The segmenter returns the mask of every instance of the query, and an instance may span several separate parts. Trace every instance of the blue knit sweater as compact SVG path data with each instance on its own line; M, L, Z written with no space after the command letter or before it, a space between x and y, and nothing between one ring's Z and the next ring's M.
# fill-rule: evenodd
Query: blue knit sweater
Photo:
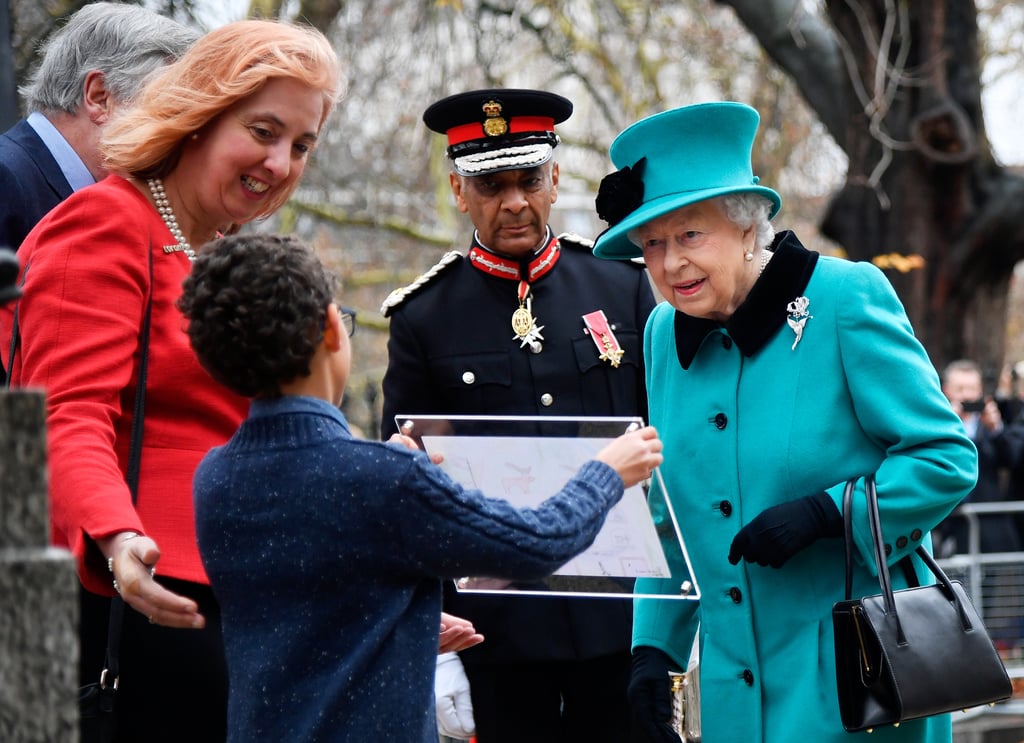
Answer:
M354 439L341 412L325 401L304 397L254 401L249 417L226 445L210 450L195 474L195 509L200 553L221 607L230 685L228 712L229 741L389 741L437 743L432 695L441 606L441 580L476 574L526 581L547 575L591 544L609 510L623 494L623 482L609 466L592 460L557 494L534 510L517 510L507 503L458 486L423 454L385 443Z

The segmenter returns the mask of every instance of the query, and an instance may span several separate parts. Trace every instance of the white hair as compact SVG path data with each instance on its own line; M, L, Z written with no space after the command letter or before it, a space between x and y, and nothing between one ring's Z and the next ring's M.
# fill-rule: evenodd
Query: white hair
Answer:
M771 201L758 193L750 192L736 192L712 198L711 201L718 203L727 219L743 231L753 226L756 228L755 247L762 250L771 244L775 236L775 230L769 219L773 206ZM636 245L642 248L639 232L641 224L627 233L627 238Z
M756 228L755 246L761 250L772 244L776 232L769 219L773 206L772 202L765 197L754 192L736 192L717 198L726 217L741 230L745 230L752 226Z

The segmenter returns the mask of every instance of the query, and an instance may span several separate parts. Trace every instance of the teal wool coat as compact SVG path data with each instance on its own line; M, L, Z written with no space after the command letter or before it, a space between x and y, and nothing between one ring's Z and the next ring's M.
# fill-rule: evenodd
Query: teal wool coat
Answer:
M841 510L845 480L876 472L882 525L891 565L923 543L930 548L930 531L971 490L976 478L976 450L940 390L939 379L889 282L875 266L826 257L805 250L790 232L776 238L774 256L748 297L725 326L685 316L664 302L652 314L645 333L645 357L651 421L665 443L665 460L661 470L701 592L700 602L636 599L633 645L659 647L684 669L699 620L703 743L824 743L856 740L946 743L952 738L948 714L854 736L843 731L837 704L831 607L844 597L844 556L842 539L821 538L778 569L726 560L737 531L769 506L826 490ZM879 593L861 484L855 496L854 518L857 559L853 585L854 595ZM799 296L809 299L801 340L787 322L787 304ZM894 588L907 586L901 570L892 571ZM914 557L918 575L929 584L930 572ZM646 579L637 584L637 593L660 588Z

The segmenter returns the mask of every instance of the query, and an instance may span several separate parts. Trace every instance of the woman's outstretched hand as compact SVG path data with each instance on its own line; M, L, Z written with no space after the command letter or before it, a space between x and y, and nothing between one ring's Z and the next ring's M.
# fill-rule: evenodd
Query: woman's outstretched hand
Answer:
M194 600L174 593L153 579L160 552L154 540L146 536L132 532L121 532L96 541L97 545L107 558L114 588L128 605L148 618L150 622L171 627L200 629L205 625L205 618L199 613L198 606Z

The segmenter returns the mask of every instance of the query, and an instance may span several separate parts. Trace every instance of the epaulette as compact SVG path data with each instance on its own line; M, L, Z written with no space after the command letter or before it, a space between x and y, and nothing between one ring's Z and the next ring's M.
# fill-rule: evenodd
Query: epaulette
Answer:
M575 233L565 232L557 236L560 242L566 242L570 244L574 244L587 250L592 251L594 245L593 241Z
M577 246L590 252L592 252L595 242L592 240L579 235L575 233L566 232L558 235L559 240L569 245ZM636 257L621 262L626 263L630 263L640 268L645 268L646 265L642 257Z
M444 254L438 262L427 271L415 279L412 283L394 290L385 298L380 311L387 318L392 310L418 291L431 280L442 273L446 268L459 262L464 257L460 252L452 250Z

